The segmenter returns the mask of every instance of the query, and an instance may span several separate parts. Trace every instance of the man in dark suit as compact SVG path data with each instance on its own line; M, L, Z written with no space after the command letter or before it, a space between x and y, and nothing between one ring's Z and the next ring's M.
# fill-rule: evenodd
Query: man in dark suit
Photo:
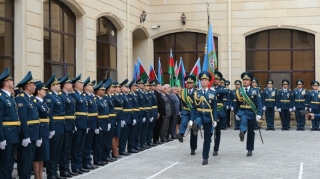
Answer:
M167 97L170 95L166 94L169 92L170 88L168 84L165 84L162 88L161 94L161 98L164 100L165 114L163 118L161 129L160 135L161 141L162 142L168 142L167 137L169 127L170 123L171 111L170 97Z
M160 93L161 88L162 88L160 83L157 83L156 90L154 92L157 98L158 104L158 109L159 117L157 118L155 126L153 132L153 143L158 144L162 143L159 141L161 128L162 124L162 120L165 115L165 104L163 98L161 96L161 91Z

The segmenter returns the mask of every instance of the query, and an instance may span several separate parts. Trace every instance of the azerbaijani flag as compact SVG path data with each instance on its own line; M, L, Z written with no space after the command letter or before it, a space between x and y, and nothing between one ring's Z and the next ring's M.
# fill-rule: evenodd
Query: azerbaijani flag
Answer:
M146 71L142 63L142 62L138 56L138 62L139 76L142 80L145 80L149 78L147 73L146 72Z
M164 82L163 74L160 60L160 56L158 59L158 82L162 85Z
M149 81L155 80L156 79L156 75L153 67L151 63L150 64L150 68L149 77Z
M211 80L209 84L209 87L211 87L214 81L214 72L217 66L217 58L215 48L215 44L214 44L212 28L211 22L210 22L207 35L206 47L205 51L204 62L203 66L202 71L208 71L211 75Z
M193 75L196 79L196 84L198 84L198 88L201 88L201 81L199 80L199 76L201 69L200 62L200 58L198 58L198 59L190 73L190 75Z
M173 87L175 85L175 81L174 77L175 78L174 63L172 52L172 48L170 51L170 57L169 61L168 74L170 75L169 80L170 78L170 87Z
M178 70L177 77L182 83L182 87L184 88L185 87L185 83L184 79L186 75L186 74L182 58L181 56L180 59Z
M138 79L138 74L137 63L135 63L134 66L133 72L133 76L132 76L135 81Z

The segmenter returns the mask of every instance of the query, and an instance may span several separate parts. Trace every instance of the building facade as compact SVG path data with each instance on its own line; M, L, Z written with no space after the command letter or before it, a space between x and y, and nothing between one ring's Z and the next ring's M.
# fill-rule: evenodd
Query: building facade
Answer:
M72 77L80 73L85 77L89 76L93 79L101 80L107 77L120 81L126 78L131 79L134 64L139 56L148 72L150 62L157 69L158 58L160 57L165 78L171 49L175 60L183 59L187 72L190 72L196 60L200 57L202 65L205 45L206 34L208 27L207 1L209 5L209 13L213 28L216 49L218 56L218 70L222 72L225 78L231 81L237 80L243 71L250 71L256 76L263 88L268 77L274 79L276 87L280 87L280 83L283 78L288 78L293 85L297 79L304 79L307 88L311 87L310 82L319 76L319 63L320 57L318 52L320 40L320 0L283 0L279 1L261 0L183 0L38 0L0 0L0 71L9 65L12 70L13 75L18 82L29 70L33 72L34 78L46 81L53 72L59 77L67 73ZM143 10L147 13L145 21L140 23L141 14ZM181 17L184 12L186 19L186 24L181 23Z

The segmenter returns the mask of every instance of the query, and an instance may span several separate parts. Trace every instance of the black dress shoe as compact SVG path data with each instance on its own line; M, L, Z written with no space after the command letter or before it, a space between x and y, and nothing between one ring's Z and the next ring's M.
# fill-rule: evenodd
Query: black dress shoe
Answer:
M119 152L119 155L127 156L132 155L126 152Z
M54 177L57 179L65 179L67 178L63 177L57 175L57 176ZM71 175L71 177L72 177L72 176Z
M165 143L169 141L166 139L161 140L162 143Z
M70 175L75 176L79 175L76 173L71 172L73 171L67 171Z
M115 159L121 158L123 157L119 156L112 155L112 158L117 158Z
M113 162L117 160L112 158L111 158L107 158L102 160L105 162Z
M202 165L207 165L208 164L208 160L207 159L203 159Z
M160 141L156 141L158 142L152 142L155 144L159 145L160 143Z
M103 164L106 165L109 163L106 161L102 161Z
M136 153L140 152L134 149L127 151L130 153Z
M82 172L90 172L90 170L88 169L80 168L79 170Z
M239 137L240 137L240 141L243 142L244 140L244 132L240 132Z
M196 123L194 122L192 125L193 134L196 136L198 135L198 130L199 130Z
M231 127L231 125L227 125L227 127Z
M305 128L303 127L300 129L303 131L305 131Z
M315 131L317 129L313 128L312 127L311 131Z
M148 143L147 146L152 147L157 146L157 145L152 143Z
M94 169L96 169L100 167L90 164L90 166Z
M250 150L248 150L248 152L246 156L252 156L252 151Z
M276 131L274 130L276 129L272 128L269 130Z
M195 150L192 150L191 148L191 155L195 155Z
M183 141L183 136L179 134L176 134L176 137L179 141L181 144Z
M218 151L214 151L213 154L213 156L218 156Z
M72 177L72 175L68 172L60 172L60 176L63 177Z
M167 139L168 142L174 141L172 139L168 138Z
M94 169L91 165L83 165L83 169L85 169L89 170ZM81 169L80 168L80 170L81 170Z
M94 163L94 165L100 166L104 166L106 165L102 162L96 162L98 163Z
M54 176L47 176L47 179L58 179Z
M172 136L171 139L173 140L177 139L176 136Z
M74 173L79 174L83 174L83 172L78 169L74 170L71 171Z
M135 147L135 150L140 151L140 147Z

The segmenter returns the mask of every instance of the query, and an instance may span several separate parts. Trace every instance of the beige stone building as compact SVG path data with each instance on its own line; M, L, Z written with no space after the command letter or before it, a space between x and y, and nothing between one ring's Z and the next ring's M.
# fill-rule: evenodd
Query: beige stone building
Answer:
M301 78L305 81L306 87L310 87L309 83L319 75L319 63L320 57L318 52L320 40L320 0L315 0L0 0L0 70L9 65L13 70L13 74L17 83L30 69L35 79L46 80L53 72L59 77L69 72L71 77L82 72L84 78L91 75L91 79L101 80L107 76L115 80L131 79L134 64L139 56L148 72L150 63L157 67L158 57L161 57L163 72L167 72L170 47L176 61L182 56L187 72L191 70L198 57L203 57L207 27L207 1L209 5L209 12L215 38L218 57L218 68L231 83L238 78L243 71L251 71L260 81L263 87L267 78L273 78L279 88L281 79L286 78L295 83L296 79ZM145 21L140 23L141 15L144 9L147 14ZM185 25L180 21L183 13L187 16Z

